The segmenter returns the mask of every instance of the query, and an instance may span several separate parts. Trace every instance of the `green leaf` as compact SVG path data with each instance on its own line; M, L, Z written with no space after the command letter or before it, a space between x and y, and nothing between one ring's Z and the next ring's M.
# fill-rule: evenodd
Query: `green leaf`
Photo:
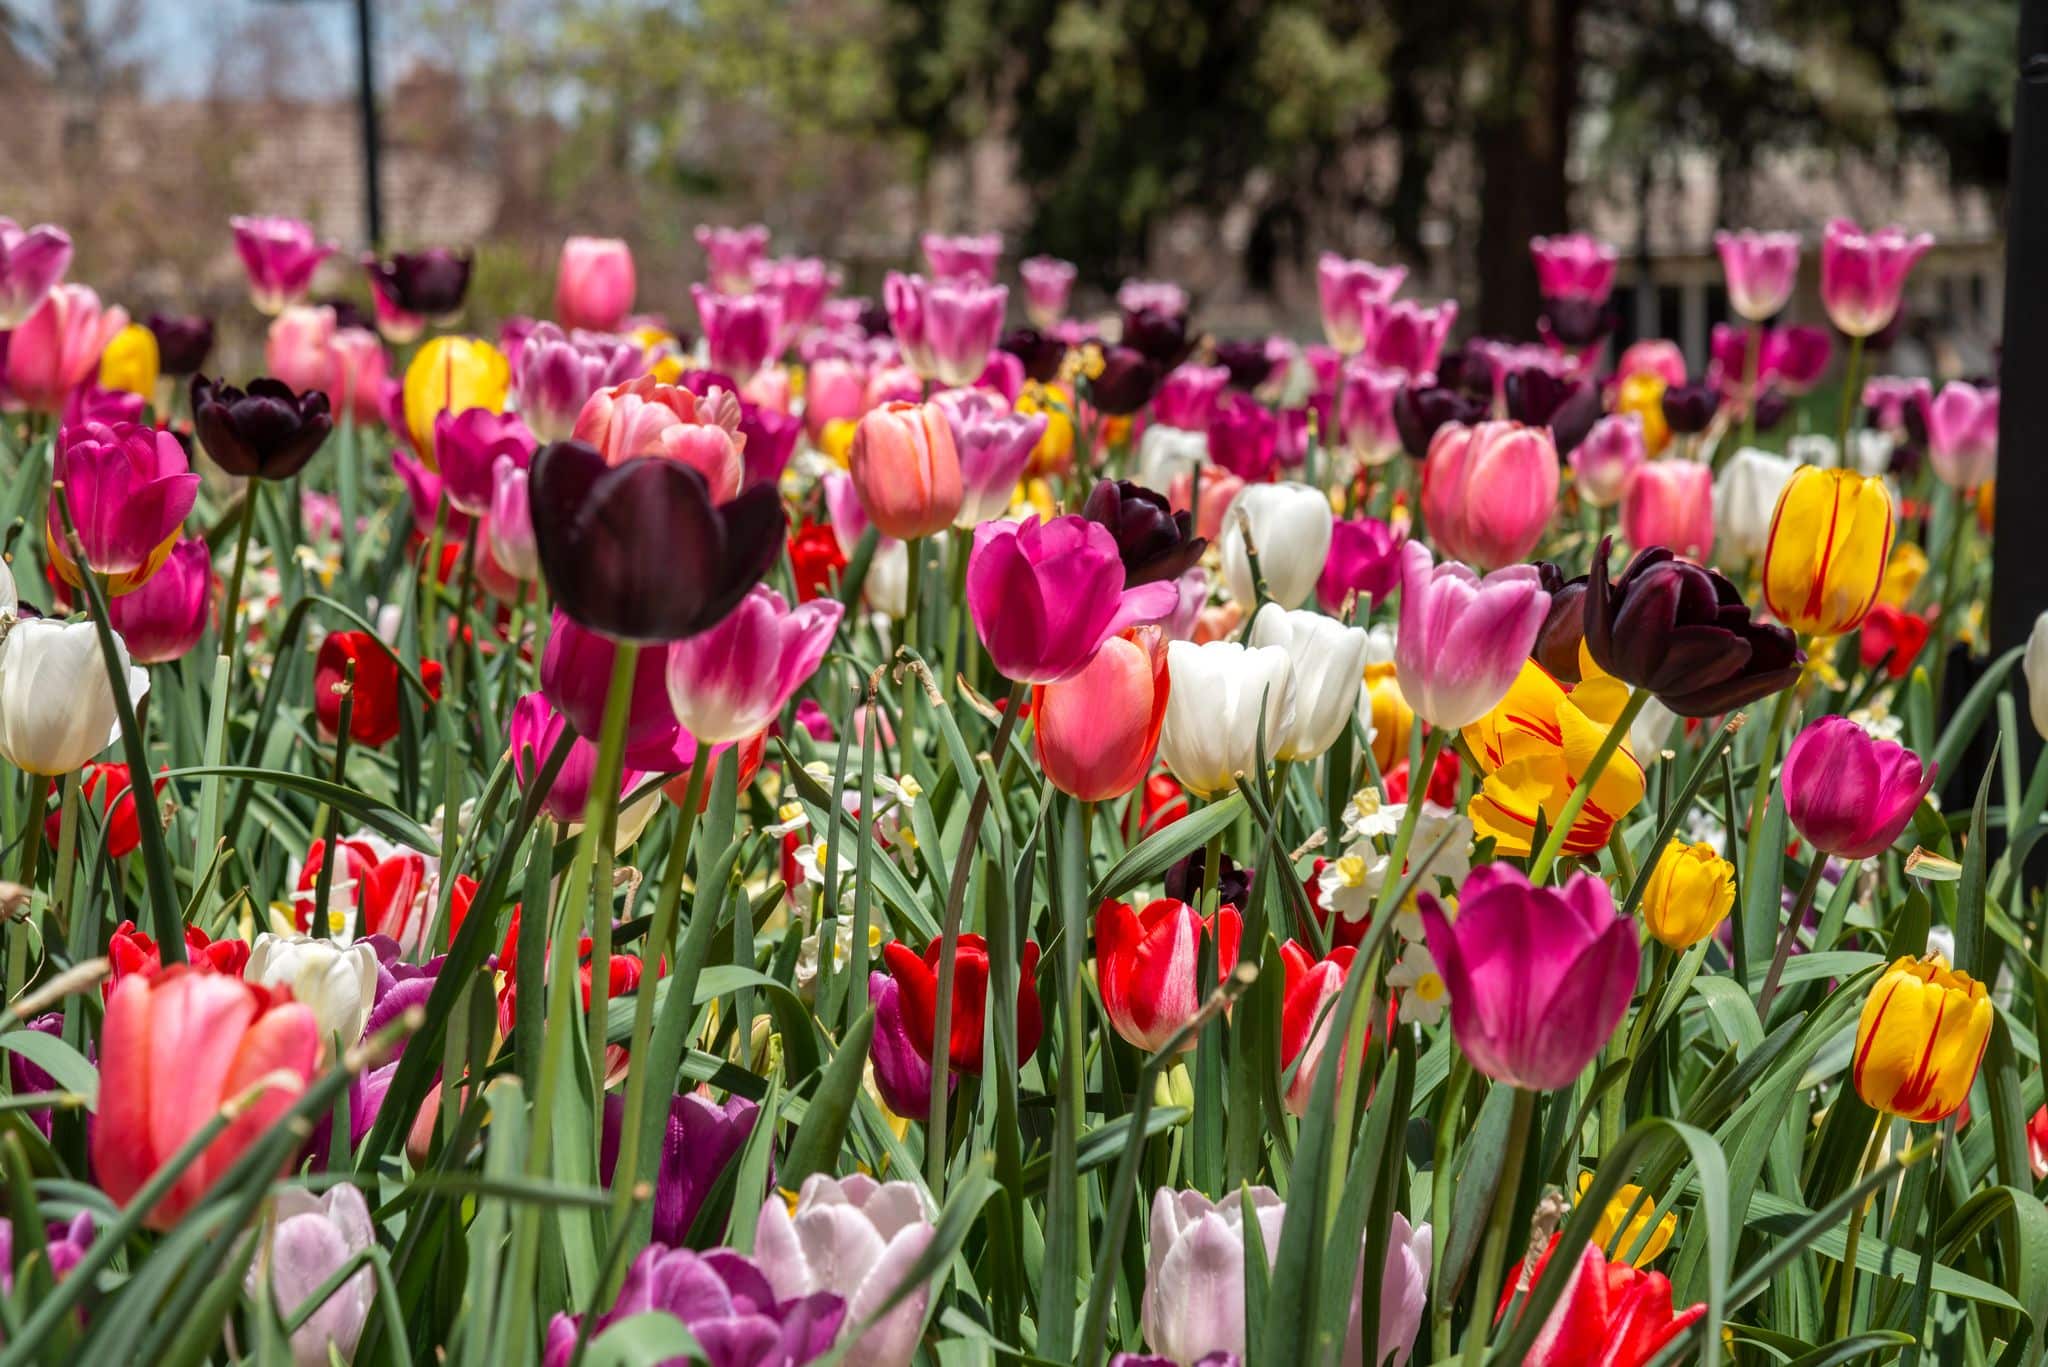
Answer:
M1244 796L1234 791L1230 796L1193 812L1150 836L1118 860L1091 889L1087 903L1092 907L1104 900L1123 897L1136 887L1162 879L1169 868L1215 835L1229 828L1244 809Z
M778 1167L777 1180L781 1186L794 1190L813 1172L834 1172L852 1113L853 1099L863 1083L870 1043L876 1023L873 1009L864 1012L839 1045L810 1101L808 1110Z

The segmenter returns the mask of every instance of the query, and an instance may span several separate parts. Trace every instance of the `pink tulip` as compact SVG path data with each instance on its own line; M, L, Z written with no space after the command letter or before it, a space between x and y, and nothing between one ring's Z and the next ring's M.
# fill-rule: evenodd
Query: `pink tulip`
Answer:
M938 280L927 285L918 277L908 277L921 297L918 314L922 329L921 345L930 365L919 362L919 346L899 331L897 337L920 372L949 386L972 385L986 367L989 354L1001 333L1008 288L977 283L971 280ZM896 321L892 303L892 329Z
M934 401L944 413L952 434L961 469L964 500L953 524L967 530L1007 510L1033 450L1050 422L1046 414L1022 414L1012 411L1003 401L983 390L945 390Z
M1218 541L1224 530L1226 517L1235 499L1246 488L1246 481L1220 466L1207 464L1200 469L1200 507L1194 508L1194 481L1186 470L1177 471L1171 479L1168 492L1171 511L1196 513L1194 533L1212 543Z
M1171 319L1184 318L1190 303L1185 289L1173 282L1133 278L1125 280L1118 288L1116 299L1119 310L1127 316L1148 310Z
M1184 363L1168 373L1153 397L1152 418L1158 423L1186 431L1205 432L1218 400L1228 382L1229 373L1226 367Z
M110 577L109 589L116 595L128 593L149 579L168 557L195 502L199 483L178 440L167 430L135 426L90 424L61 431L56 450L46 517L46 527L54 564L66 580L76 586L83 581L67 550L60 504L68 510L91 571Z
M236 249L248 277L252 302L261 313L273 316L305 297L318 266L338 249L336 243L318 241L309 223L281 216L235 217L230 219Z
M337 326L337 315L332 307L296 304L282 309L269 325L265 350L265 365L269 373L298 391L313 390L328 391L334 368L330 348Z
M611 640L578 624L559 609L555 609L538 670L543 697L579 735L594 742L601 734L603 714L617 647ZM629 755L648 755L672 745L677 722L667 689L667 649L643 648L638 657L627 710L623 742Z
M784 322L781 298L767 293L721 294L695 284L691 292L703 330L710 365L743 385L780 352Z
M849 458L849 473L863 511L883 535L906 541L938 532L952 523L965 499L959 455L943 410L936 405L891 402L865 414L856 430Z
M779 301L784 336L791 335L809 326L817 317L826 300L841 283L841 274L819 258L787 258L757 261L752 269L752 290Z
M62 278L72 258L72 244L68 234L50 224L40 224L24 230L12 218L0 217L0 332L19 326L30 316Z
M1400 582L1403 537L1386 523L1369 516L1334 522L1329 552L1316 586L1317 598L1326 612L1337 615L1347 595L1353 594L1375 606L1389 597Z
M1762 374L1783 391L1794 396L1806 394L1816 386L1826 370L1832 355L1833 343L1828 333L1817 327L1794 325L1769 330L1765 337Z
M231 1100L243 1107L150 1211L143 1222L152 1229L168 1230L221 1180L242 1170L244 1152L286 1114L314 1075L321 1043L311 1009L234 976L181 966L153 974L126 974L109 995L101 1036L99 1110L91 1135L93 1169L103 1190L118 1204L129 1204L161 1166Z
M141 424L143 420L145 401L142 395L123 390L103 390L94 379L89 379L66 395L59 419L61 427L80 427L95 422L110 425L117 423ZM5 385L0 383L0 396L5 394Z
M1454 1039L1476 1070L1494 1080L1538 1092L1568 1089L1601 1051L1627 1011L1638 981L1638 935L1632 918L1617 915L1608 886L1596 875L1580 871L1557 888L1533 888L1524 874L1506 863L1489 863L1470 873L1461 886L1455 922L1431 893L1419 897L1429 949L1449 990Z
M691 466L704 476L714 504L731 500L741 489L744 468L738 435L740 411L736 396L718 392L701 400L687 389L661 384L650 374L593 394L577 417L572 439L592 445L612 467L639 456L658 456Z
M1747 229L1737 232L1718 231L1713 238L1723 265L1730 305L1740 317L1756 323L1765 322L1785 307L1796 285L1800 253L1799 235L1788 232L1759 232Z
M213 584L211 553L203 538L178 539L158 569L134 591L108 601L108 622L124 641L134 662L147 665L176 661L196 646L210 624Z
M1675 458L1643 462L1629 482L1622 506L1621 522L1624 534L1637 551L1659 545L1668 547L1680 556L1702 562L1709 556L1714 538L1711 467L1703 462Z
M1077 276L1077 269L1073 263L1053 257L1040 255L1028 258L1020 263L1019 269L1026 293L1026 313L1032 324L1041 329L1050 328L1065 316L1072 286Z
M1788 816L1797 832L1820 852L1845 859L1871 858L1892 847L1937 778L1937 765L1923 763L1915 753L1896 742L1877 740L1844 716L1822 716L1802 730L1788 750L1780 775Z
M1398 266L1383 268L1363 259L1348 259L1327 250L1318 258L1318 293L1324 332L1332 347L1345 356L1356 354L1365 346L1368 311L1374 307L1391 301L1407 274L1406 268Z
M560 737L569 729L567 720L549 704L545 696L539 692L523 695L515 704L509 726L508 744L512 754L515 777L523 790L538 778ZM597 744L579 735L541 804L541 810L552 819L565 825L583 821L596 771ZM619 797L632 792L647 776L646 771L633 766L630 757L621 774ZM662 655L652 657L665 664Z
M1821 296L1830 319L1840 331L1853 337L1867 337L1883 330L1897 314L1907 274L1918 259L1934 243L1931 234L1909 234L1895 225L1866 234L1854 221L1838 217L1827 224L1821 254Z
M1176 611L1180 593L1172 582L1157 582L1128 589L1115 538L1101 525L1070 514L1042 524L1035 515L1021 524L987 521L976 529L966 575L967 602L978 634L1000 674L1020 683L1051 684L1073 677L1086 668L1106 640L1133 624L1159 621Z
M486 526L492 558L517 580L530 583L540 575L531 517L527 470L508 455L499 455L493 465L493 486Z
M388 373L388 356L378 335L366 328L347 327L337 329L327 343L330 372L326 389L337 411L352 412L359 427L381 421L381 405Z
M1556 445L1548 430L1500 420L1468 426L1449 422L1440 427L1429 445L1421 477L1420 503L1430 534L1447 554L1486 567L1499 567L1525 559L1540 539L1556 508L1560 475Z
M694 232L695 239L706 255L708 276L714 288L723 291L742 293L753 288L754 269L764 258L770 235L769 228L757 223L737 228L715 225L699 225Z
M1621 354L1615 369L1616 385L1635 375L1654 375L1664 380L1667 386L1680 386L1687 382L1687 370L1683 353L1676 343L1667 339L1657 338L1642 340L1632 344Z
M1004 243L1000 233L951 235L928 232L921 235L920 245L934 280L989 284L996 278Z
M786 703L816 670L835 635L844 608L837 600L823 596L791 609L780 594L757 584L730 614L708 630L669 648L665 681L678 723L698 741L716 744L748 738L774 722Z
M1907 431L1907 414L1917 409L1924 417L1925 406L1931 402L1934 393L1928 380L1916 377L1878 376L1866 382L1861 401L1871 412L1873 425L1897 438Z
M1381 467L1402 451L1402 441L1394 416L1394 404L1408 384L1408 376L1399 371L1381 369L1360 357L1344 366L1336 396L1336 425L1343 442L1357 461L1368 467Z
M1033 697L1034 745L1042 771L1058 790L1083 801L1103 801L1128 794L1142 782L1153 764L1169 692L1165 631L1156 626L1143 624L1107 639L1082 671L1060 683L1038 686Z
M1515 564L1482 577L1454 560L1438 566L1428 546L1412 538L1401 546L1402 590L1395 662L1402 693L1416 714L1435 726L1456 729L1478 721L1508 694L1549 612L1549 598L1533 565Z
M1272 410L1248 393L1233 391L1219 399L1210 417L1207 430L1210 460L1248 483L1270 482L1277 469L1279 429L1278 421Z
M1978 387L1962 381L1950 381L1931 400L1922 395L1918 399L1927 434L1928 454L1936 475L1950 488L1969 490L1993 478L1997 468L2000 391L1995 387Z
M54 286L24 321L11 332L5 352L5 389L33 412L59 413L71 392L97 375L100 358L109 341L129 324L126 311L118 307L103 309L96 293L86 285L73 284Z
M474 523L472 518L444 498L445 487L440 475L406 451L397 449L393 453L394 468L406 490L415 530L422 539L431 538L438 522L446 544L452 544L466 537Z
M1621 500L1632 478L1648 457L1641 422L1637 414L1609 414L1599 419L1569 457L1580 499L1596 508L1610 507Z
M1612 291L1618 254L1614 246L1582 232L1555 236L1535 236L1530 242L1541 293L1546 300L1575 300L1597 305L1605 303Z
M1371 306L1368 311L1364 355L1380 368L1404 371L1412 377L1434 375L1440 354L1459 311L1456 302L1447 300L1431 308L1405 299Z
M636 290L635 265L629 246L622 240L572 236L564 242L558 267L555 298L556 319L563 328L607 332L618 332L631 310Z
M443 410L435 419L435 448L445 493L456 507L476 517L488 512L496 481L494 467L499 459L510 458L522 470L529 465L537 443L517 414L500 414L484 408L472 408L455 415Z
M583 406L596 391L628 382L648 369L639 346L626 340L587 333L569 334L551 322L537 323L515 351L512 368L512 388L519 412L538 441L553 441L568 437Z
M812 364L806 375L803 419L806 431L814 445L821 441L826 424L835 420L855 420L866 410L867 368L858 362L839 358L823 358Z
M898 364L877 368L870 373L864 398L865 411L870 411L891 403L909 403L914 405L922 402L925 390L924 378L913 367Z

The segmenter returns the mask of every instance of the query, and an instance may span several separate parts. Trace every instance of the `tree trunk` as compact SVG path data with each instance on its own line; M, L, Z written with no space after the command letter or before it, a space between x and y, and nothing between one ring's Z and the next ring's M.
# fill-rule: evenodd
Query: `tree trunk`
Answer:
M1572 121L1579 97L1577 29L1582 0L1528 0L1496 42L1496 96L1482 116L1474 141L1480 172L1480 217L1477 243L1479 296L1475 328L1481 333L1526 336L1533 333L1541 302L1527 243L1532 236L1570 229L1567 159Z

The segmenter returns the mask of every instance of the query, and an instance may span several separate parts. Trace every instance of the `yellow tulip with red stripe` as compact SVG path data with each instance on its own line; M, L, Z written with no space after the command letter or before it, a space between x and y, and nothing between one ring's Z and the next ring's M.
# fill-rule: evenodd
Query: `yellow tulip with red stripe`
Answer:
M1851 1074L1860 1097L1874 1110L1911 1121L1937 1123L1960 1108L1976 1076L1995 1015L1984 985L1936 954L1918 959L1903 956L1894 961L1869 992L1859 1024Z
M1779 495L1768 536L1763 573L1765 599L1774 617L1797 632L1818 636L1834 636L1858 627L1878 599L1892 543L1894 516L1891 497L1882 480L1848 470L1801 466Z
M1526 662L1504 701L1461 733L1484 772L1483 782L1466 809L1478 837L1494 837L1499 856L1529 855L1539 814L1552 827L1627 702L1630 688L1600 671L1582 651L1582 682L1569 691L1535 661ZM1617 821L1642 801L1646 782L1643 768L1625 737L1600 774L1565 838L1563 853L1583 856L1603 848Z

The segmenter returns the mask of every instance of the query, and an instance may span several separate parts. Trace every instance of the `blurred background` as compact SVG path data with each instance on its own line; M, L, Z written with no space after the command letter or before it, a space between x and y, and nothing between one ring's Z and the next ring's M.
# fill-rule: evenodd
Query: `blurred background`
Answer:
M818 253L843 265L851 291L876 293L883 270L912 262L920 228L1002 230L1013 258L1044 251L1079 263L1084 306L1133 274L1181 280L1212 330L1315 335L1315 254L1325 248L1411 266L1409 293L1459 298L1462 331L1530 335L1539 306L1526 241L1534 233L1584 227L1620 247L1621 336L1673 336L1697 366L1726 307L1711 236L1720 225L1817 231L1834 214L1932 231L1938 244L1916 271L1888 369L1948 376L1985 371L2000 326L2003 205L2014 67L2015 0L540 0L0 0L0 214L66 225L79 245L73 274L138 314L170 306L235 318L248 311L226 224L232 212L300 215L354 251L367 247L358 8L371 17L384 247L474 244L480 253L471 317L545 310L560 240L571 231L629 238L640 260L641 306L693 331L687 284L705 273L690 231L698 222L768 223L777 253ZM368 299L361 275L336 258L321 286ZM1813 251L1798 317L1818 318Z

